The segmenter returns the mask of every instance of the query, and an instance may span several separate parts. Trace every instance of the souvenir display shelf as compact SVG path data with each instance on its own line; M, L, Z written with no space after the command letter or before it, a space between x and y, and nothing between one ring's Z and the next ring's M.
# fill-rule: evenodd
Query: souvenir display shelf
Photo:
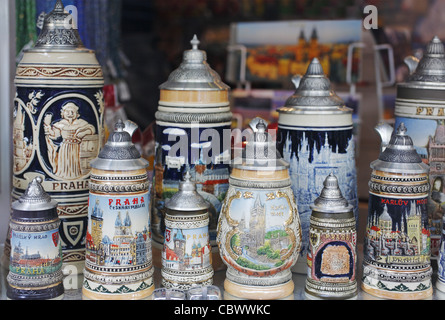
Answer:
M63 300L82 300L82 291L83 275L76 275L71 279L64 278L65 290L65 294ZM361 289L362 266L363 256L363 244L360 242L357 247L357 254L358 258L357 265L357 270L358 294L355 300L384 300L368 294ZM306 297L305 290L306 274L292 273L292 279L295 284L293 299L288 300L310 300ZM445 300L445 294L437 290L435 286L437 279L437 262L433 259L432 264L434 270L432 279L433 283L433 294L431 298L426 300ZM4 266L0 266L0 300L7 300L6 293L6 278L8 271ZM213 279L214 281L214 285L219 287L223 297L224 295L224 288L223 284L226 276L226 270L215 271ZM161 288L161 268L155 268L154 275L155 289ZM367 214L367 208L360 208L360 214ZM3 244L0 248L3 251Z

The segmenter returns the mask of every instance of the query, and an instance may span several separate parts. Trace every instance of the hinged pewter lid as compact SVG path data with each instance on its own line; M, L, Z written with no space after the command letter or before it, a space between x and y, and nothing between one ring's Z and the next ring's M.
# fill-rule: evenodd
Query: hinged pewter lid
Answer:
M160 90L206 90L225 91L229 90L229 86L223 83L219 75L211 68L207 62L207 56L206 52L198 49L198 46L200 42L195 35L191 41L192 49L184 52L183 56L183 60L179 67L170 74L168 80L159 87Z
M352 109L346 107L344 101L332 90L330 81L326 76L318 59L314 58L311 62L304 77L294 76L292 80L296 87L295 93L287 99L284 106L278 110L280 113L315 114L321 113L319 112L340 114L345 113L352 113Z
M198 193L196 189L196 185L191 179L191 173L187 170L184 176L184 180L179 182L179 188L178 192L174 194L170 200L166 202L165 207L168 212L176 212L193 213L201 211L208 211L210 207L209 203Z
M17 201L13 202L11 208L16 211L41 211L53 209L57 208L57 202L51 199L51 197L47 194L42 185L42 181L43 181L41 177L36 177L29 183L27 188Z
M410 70L410 74L407 85L411 83L415 85L436 85L445 86L445 51L444 46L440 39L435 35L434 38L427 44L425 53L421 60L411 57L406 58L405 62L408 66Z
M111 133L106 144L100 152L97 158L90 162L92 168L106 170L135 170L144 168L148 166L148 161L142 158L140 153L132 142L132 136L138 125L128 120L124 123L120 118L115 125L115 129L113 133Z
M407 134L407 130L403 122L401 123L395 132L393 132L391 137L388 132L393 128L386 124L382 124L376 127L376 131L382 136L382 151L380 154L379 158L371 163L371 167L373 170L403 174L403 173L410 174L424 174L429 172L429 166L423 163L413 144L411 137ZM390 136L390 138L389 142L384 140Z
M258 116L249 123L252 133L248 135L245 148L243 149L242 158L235 158L232 162L232 167L238 169L244 170L267 171L283 170L289 168L289 164L280 155L276 147L276 143L272 137L267 131L267 122Z
M42 29L39 35L34 48L28 51L39 51L43 49L44 51L59 50L72 50L79 49L87 51L91 51L84 47L78 31L73 25L73 17L65 11L65 8L61 0L57 0L54 9L50 13L45 16Z
M319 197L315 201L311 208L313 210L324 213L337 213L352 212L353 207L343 196L339 186L337 177L331 172L326 178L324 182L324 186L321 192Z

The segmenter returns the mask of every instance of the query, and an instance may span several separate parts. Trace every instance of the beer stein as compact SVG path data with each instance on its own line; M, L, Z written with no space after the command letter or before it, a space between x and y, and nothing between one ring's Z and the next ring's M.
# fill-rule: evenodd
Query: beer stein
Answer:
M297 76L293 79L297 88L294 94L287 99L285 106L279 109L279 114L277 138L277 148L284 158L290 165L289 171L292 188L298 208L302 227L302 244L300 256L306 257L309 247L309 231L311 211L311 206L319 194L326 176L332 172L337 177L339 186L343 195L353 207L355 218L358 219L358 205L355 154L355 143L353 132L352 110L346 107L344 103L331 88L330 81L325 75L318 59L314 58L311 62L305 75L301 78ZM306 274L307 265L304 258L299 260L292 270L297 273Z
M62 250L59 233L60 220L57 211L57 202L51 199L42 186L42 177L36 177L29 184L27 188L20 198L12 204L12 213L10 221L11 242L11 251L9 271L7 278L7 298L13 300L61 300L64 295L62 264Z
M212 256L209 235L209 204L196 190L196 184L192 182L190 173L187 171L183 180L179 185L179 191L166 203L165 207L166 211L165 220L166 227L164 239L164 247L162 253L162 286L169 288L175 288L187 290L194 286L204 286L213 284L213 276L214 272L211 263Z
M294 285L291 268L297 260L301 242L301 229L298 213L290 183L288 170L289 166L276 151L276 145L271 136L266 130L267 125L263 119L256 118L249 124L253 132L248 135L245 149L241 158L235 158L233 162L229 189L223 205L218 225L217 241L222 259L227 266L226 278L224 284L225 298L231 297L256 300L269 299L286 299L293 295Z
M413 145L413 141L407 133L407 129L402 122L394 133L391 125L385 124L378 125L376 129L382 137L382 151L378 159L371 163L372 172L369 184L369 204L364 246L362 290L370 294L381 298L410 300L430 298L432 294L432 270L430 262L431 241L428 225L427 208L429 188L428 175L429 167L424 163Z
M82 291L83 299L102 300L137 300L148 299L154 290L150 223L149 206L149 191L150 185L147 173L148 161L142 158L132 141L132 135L138 126L130 121L123 122L119 120L116 124L115 129L97 158L91 162L91 175L88 218L88 226L86 240L86 256L83 287Z
M61 221L60 233L64 266L71 266L67 273L83 273L85 257L85 243L88 209L88 202L90 171L90 161L97 157L104 143L104 111L103 90L104 80L102 70L93 51L84 47L77 30L73 28L71 16L65 12L62 1L57 0L54 10L45 17L42 30L33 48L25 51L22 59L17 67L15 81L17 92L14 101L13 126L13 184L12 197L17 200L36 175L41 175L43 187L58 204L57 210Z
M323 299L350 299L357 296L356 266L357 259L356 248L357 235L356 228L356 220L353 212L353 208L343 196L338 185L338 180L332 173L325 179L324 186L320 195L314 202L310 219L310 228L309 233L310 241L309 252L307 258L308 272L305 289L307 296Z

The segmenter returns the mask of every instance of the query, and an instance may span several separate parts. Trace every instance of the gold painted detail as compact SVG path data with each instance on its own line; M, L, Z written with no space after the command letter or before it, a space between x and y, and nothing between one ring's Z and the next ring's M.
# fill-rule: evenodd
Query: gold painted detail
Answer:
M16 76L19 77L62 77L83 78L103 78L103 73L100 67L52 67L26 66L26 67L20 65L17 69Z

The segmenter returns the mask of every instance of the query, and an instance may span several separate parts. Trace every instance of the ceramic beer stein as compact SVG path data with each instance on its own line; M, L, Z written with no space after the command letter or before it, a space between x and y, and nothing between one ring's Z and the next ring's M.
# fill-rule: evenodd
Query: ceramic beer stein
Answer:
M382 137L383 150L378 159L371 163L372 172L369 184L369 206L364 245L362 290L370 294L381 298L394 299L423 299L431 297L432 293L430 254L430 235L428 227L427 206L429 189L428 174L429 168L422 161L414 146L405 126L402 122L394 133L392 127L387 124L381 124L376 129Z
M441 224L444 211L445 191L445 154L443 153L445 137L445 56L444 47L440 39L436 35L428 44L423 57L420 61L413 57L405 58L411 73L407 81L397 85L397 96L395 106L395 126L398 127L403 122L411 136L413 143L423 162L430 166L429 179L431 188L428 203L428 212L429 228L431 235L431 258L436 259L438 255L442 228ZM436 198L432 198L432 192L436 192Z
M356 220L353 212L353 208L343 196L338 185L338 179L331 173L325 180L320 196L316 199L312 207L312 214L310 218L310 229L309 233L310 241L309 252L307 258L308 272L305 289L306 293L310 298L331 299L350 299L357 296L356 266L357 257L356 250L357 235L356 228Z
M64 295L62 264L62 251L59 233L60 222L57 211L57 203L46 193L41 184L43 179L37 176L29 184L27 188L20 198L12 204L12 213L10 221L10 230L11 234L10 241L12 249L10 259L9 273L7 277L7 298L13 300L61 300Z
M42 185L51 197L58 202L58 212L61 220L60 235L62 245L64 266L70 265L69 273L80 273L84 270L85 243L88 209L88 185L90 174L90 161L97 157L104 141L104 112L103 89L104 82L102 70L95 56L94 52L84 47L78 33L77 29L73 29L71 16L65 12L62 2L58 0L53 11L46 15L42 30L34 47L26 52L17 67L15 81L17 92L14 101L13 128L13 199L19 198L29 183L39 173L43 178Z
M214 272L211 264L212 252L209 237L209 208L210 206L206 200L196 192L196 184L192 182L190 173L187 170L184 179L179 185L179 190L166 204L164 247L162 253L162 286L169 288L175 288L187 290L194 286L205 286L213 284L213 276Z
M136 300L149 299L154 290L149 205L149 190L150 186L147 174L148 161L142 158L132 141L132 135L138 126L130 121L123 123L120 119L116 124L115 129L97 158L91 162L91 178L90 185L88 225L86 240L86 255L83 290L83 299L104 300Z
M279 109L279 114L277 138L277 148L284 158L290 165L289 172L302 226L302 245L300 254L303 258L298 260L297 264L292 268L294 272L306 274L307 267L305 259L309 246L309 230L311 211L311 206L323 187L324 178L332 172L336 175L340 189L343 195L353 207L355 217L358 218L358 205L355 154L355 144L353 132L352 110L346 107L344 103L331 88L329 79L325 76L320 61L316 57L310 64L305 75L301 79L294 76L294 81L297 88L295 93L286 101L285 106Z
M230 178L230 186L219 218L217 239L222 259L227 266L226 279L224 283L225 299L235 298L260 300L265 299L286 299L293 295L294 286L291 269L297 260L301 242L301 233L300 222L290 183L288 170L289 166L276 151L276 146L270 134L266 132L266 124L263 119L256 118L250 123L253 133L247 137L247 143L241 159L235 157Z
M193 48L184 52L183 61L179 67L171 73L167 81L160 86L160 98L158 110L156 114L156 149L154 181L154 196L152 218L154 253L154 262L156 266L161 267L160 254L163 247L165 226L164 222L165 204L178 190L179 183L182 179L186 167L190 168L192 179L196 184L197 190L210 204L209 214L210 218L209 229L213 255L213 264L215 271L224 266L217 251L216 239L216 226L222 202L228 189L230 158L230 139L225 142L223 138L225 132L230 134L232 116L229 103L229 87L221 81L220 76L208 65L206 52L198 49L199 40L195 36L191 42Z

